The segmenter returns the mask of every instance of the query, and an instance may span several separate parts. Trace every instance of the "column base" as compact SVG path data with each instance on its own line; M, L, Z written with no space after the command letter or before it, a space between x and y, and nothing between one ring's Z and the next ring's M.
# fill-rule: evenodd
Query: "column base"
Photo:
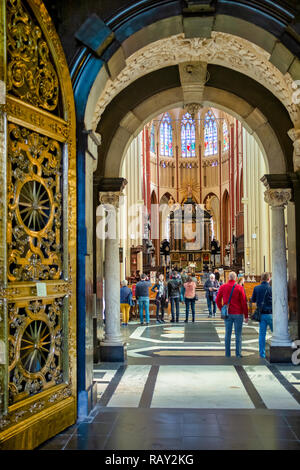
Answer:
M102 343L100 343L100 361L103 362L124 362L127 358L127 350L126 345L125 343L121 344L114 345Z
M271 346L271 345L267 348L266 346L266 359L271 363L292 363L292 355L295 350L295 349L290 346Z
M96 405L97 403L97 383L98 382L94 381L91 385L88 389L88 390L81 391L78 393L77 406L78 420L84 420L89 414Z

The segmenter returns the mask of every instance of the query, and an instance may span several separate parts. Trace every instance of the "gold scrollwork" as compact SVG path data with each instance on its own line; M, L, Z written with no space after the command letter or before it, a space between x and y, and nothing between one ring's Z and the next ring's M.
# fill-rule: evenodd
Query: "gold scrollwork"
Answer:
M18 401L50 387L62 383L63 379L62 360L62 352L61 348L63 333L62 318L63 302L61 298L49 300L49 298L43 302L38 300L19 304L9 304L8 312L9 328L9 370L10 380L9 384L10 394L10 405Z
M76 418L75 396L76 392L76 147L74 100L69 72L60 41L42 0L5 0L7 33L6 92L5 103L0 110L7 112L5 124L0 120L0 146L3 150L0 196L7 204L2 226L0 262L0 297L5 308L1 310L0 332L5 341L5 364L0 364L0 447L13 448L17 440L27 443L28 448L32 448L61 430L66 423L73 424ZM45 426L40 434L33 431L39 413L46 418L48 407L51 415L61 416L63 424L57 419L54 426ZM47 290L38 289L43 280Z
M11 282L18 281L57 279L61 277L62 264L61 257L61 226L62 222L61 185L61 148L59 142L11 123L9 127L8 164L8 199L9 203L8 220L8 277Z
M7 75L7 92L35 106L40 107L48 111L52 112L58 108L59 96L59 84L58 77L51 60L50 53L47 43L39 26L35 22L20 0L7 0L7 7L8 16L7 21L7 52L8 56Z

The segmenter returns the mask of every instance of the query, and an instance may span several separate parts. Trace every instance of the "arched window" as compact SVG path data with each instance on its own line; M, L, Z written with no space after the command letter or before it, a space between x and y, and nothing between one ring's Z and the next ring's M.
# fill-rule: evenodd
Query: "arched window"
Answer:
M227 152L229 149L229 140L228 127L226 122L224 119L223 124L223 152Z
M150 151L153 153L155 153L155 129L154 124L152 124L150 136Z
M183 117L181 123L181 153L182 157L195 157L195 123L190 114L186 113Z
M160 125L160 155L165 156L173 156L172 130L171 119L169 113L166 113L163 117L162 121Z
M215 155L218 151L218 137L216 120L211 111L208 111L205 116L204 125L204 143L205 147L204 154L206 156Z

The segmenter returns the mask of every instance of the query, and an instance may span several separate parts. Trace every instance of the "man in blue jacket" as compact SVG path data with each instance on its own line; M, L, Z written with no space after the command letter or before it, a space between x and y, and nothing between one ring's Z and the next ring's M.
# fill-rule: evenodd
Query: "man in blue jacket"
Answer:
M255 287L254 288L251 300L251 302L256 303L256 305L261 311L259 335L259 351L260 357L265 358L265 341L267 328L268 326L273 333L272 305L272 289L270 285L270 273L263 273L261 277L261 284Z

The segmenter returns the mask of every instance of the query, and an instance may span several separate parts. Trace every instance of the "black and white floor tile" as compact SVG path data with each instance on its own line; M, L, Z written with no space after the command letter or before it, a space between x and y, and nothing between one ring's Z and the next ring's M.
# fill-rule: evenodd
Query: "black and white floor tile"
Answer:
M258 356L258 325L250 323L243 326L243 358L235 358L234 331L232 338L232 358L224 358L224 324L218 315L214 318L209 318L204 298L196 305L196 323L184 323L185 315L182 305L179 324L167 322L159 325L153 319L149 326L141 326L137 319L121 329L127 346L127 360L125 364L103 363L94 365L94 379L97 384L98 403L88 418L43 445L40 449L113 450L208 449L225 450L274 450L300 449L300 374L298 367L291 364L271 364Z

